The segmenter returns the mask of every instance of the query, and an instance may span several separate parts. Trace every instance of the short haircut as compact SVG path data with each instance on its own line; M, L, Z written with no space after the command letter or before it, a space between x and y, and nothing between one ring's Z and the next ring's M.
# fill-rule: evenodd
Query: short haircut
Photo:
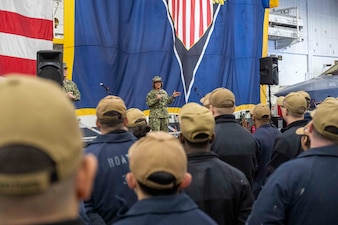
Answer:
M142 191L147 194L151 196L168 195L172 195L177 193L180 184L176 184L172 187L171 188L159 189L152 188L145 185L138 181L137 181ZM150 180L157 183L162 184L169 184L176 180L174 176L171 174L164 172L157 172L152 174L147 178Z
M150 133L151 128L150 126L146 124L141 124L143 125L139 125L134 127L128 127L128 130L133 133L135 137L139 139L139 138L144 137L149 131ZM140 119L136 121L138 122L140 120L142 120L143 119Z
M210 143L210 140L208 140L201 142L197 142L199 143L192 142L187 139L183 136L185 140L188 144L190 146L194 148L198 148L205 147ZM208 137L208 135L203 133L196 135L195 138L198 139L200 138L203 139L207 137Z

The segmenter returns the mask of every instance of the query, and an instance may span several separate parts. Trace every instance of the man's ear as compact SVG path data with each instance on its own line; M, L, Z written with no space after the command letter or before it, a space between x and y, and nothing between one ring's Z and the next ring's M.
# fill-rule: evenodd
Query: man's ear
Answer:
M98 165L98 164L97 160L95 156L90 154L86 154L88 155L84 155L77 173L76 182L76 189L77 197L82 200L88 198L91 194L94 181Z
M96 120L95 124L96 122L96 127L99 128L102 126L100 124L97 118Z
M211 104L209 107L209 109L212 113L213 116L215 116L215 113L214 108Z
M312 135L313 131L313 123L314 122L310 121L307 126L306 130L308 133L309 135L311 133Z
M125 119L124 117L124 126L126 126L127 128L128 122L127 116Z
M190 173L186 173L179 187L179 189L183 189L187 187L191 184L192 178L191 174Z
M209 141L210 144L214 142L215 138L215 133L213 133Z
M131 189L135 189L136 187L137 180L136 180L134 176L130 171L128 174L127 172L126 179L127 183L129 188Z

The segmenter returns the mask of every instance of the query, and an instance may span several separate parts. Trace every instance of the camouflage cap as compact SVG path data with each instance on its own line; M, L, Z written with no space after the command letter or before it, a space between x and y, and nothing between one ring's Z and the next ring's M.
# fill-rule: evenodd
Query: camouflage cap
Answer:
M162 82L162 80L160 76L154 76L152 80L154 84L154 82Z

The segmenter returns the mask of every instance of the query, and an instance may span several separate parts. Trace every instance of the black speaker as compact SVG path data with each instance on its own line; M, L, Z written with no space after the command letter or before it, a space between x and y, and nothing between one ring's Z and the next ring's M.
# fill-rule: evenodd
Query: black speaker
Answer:
M42 50L37 52L37 76L40 77L52 80L63 86L63 56L61 51L51 50Z
M263 57L265 58L260 58L260 84L274 85L278 85L279 83L278 61L278 58L276 57Z

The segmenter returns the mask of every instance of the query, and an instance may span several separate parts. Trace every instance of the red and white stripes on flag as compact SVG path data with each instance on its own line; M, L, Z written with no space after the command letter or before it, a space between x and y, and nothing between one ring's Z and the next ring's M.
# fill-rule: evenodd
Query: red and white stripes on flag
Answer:
M174 24L176 35L182 42L186 49L190 49L204 34L208 28L211 24L213 19L213 7L212 0L168 0L168 8L172 18Z
M35 75L36 73L36 55L38 50L52 50L53 46L52 40L53 38L53 7L52 0L0 0L0 76L5 74L14 72Z

